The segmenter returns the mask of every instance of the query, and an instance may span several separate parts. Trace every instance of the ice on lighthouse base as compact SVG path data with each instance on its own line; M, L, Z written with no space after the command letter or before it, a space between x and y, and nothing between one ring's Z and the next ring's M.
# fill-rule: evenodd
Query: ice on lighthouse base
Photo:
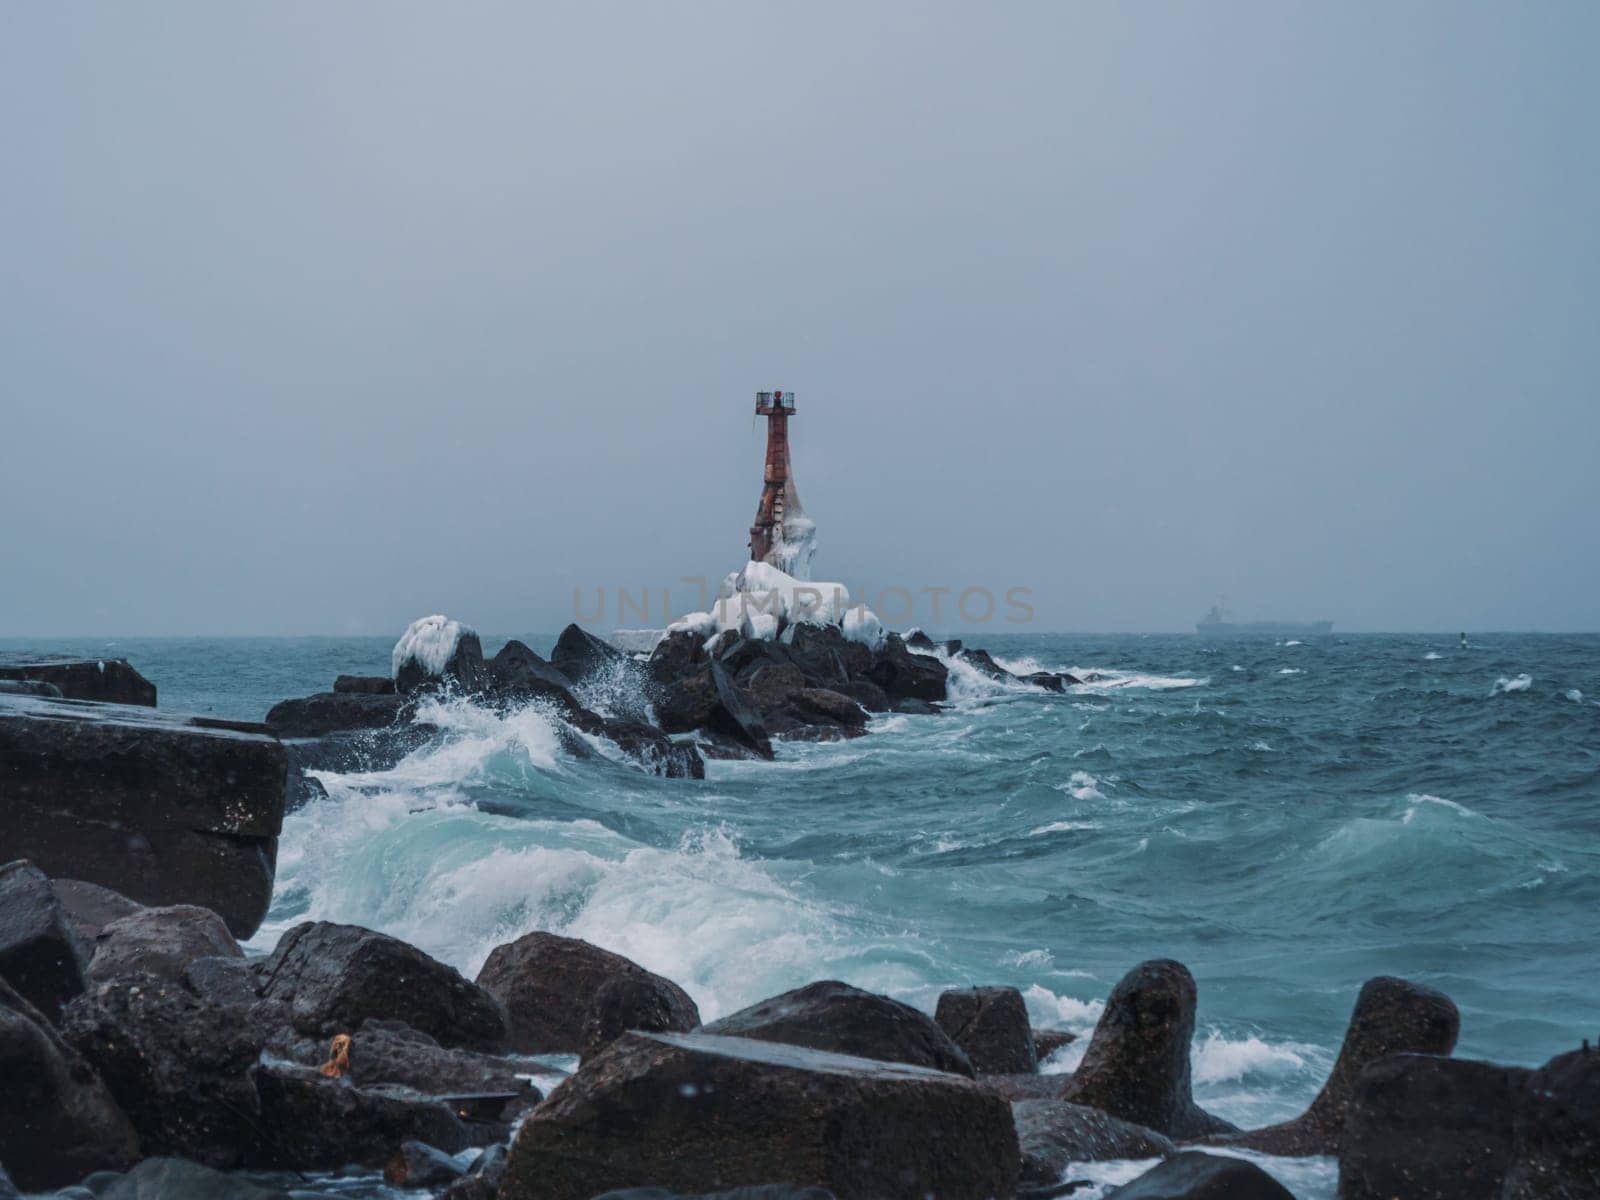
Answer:
M842 583L800 580L765 561L751 561L725 578L710 612L692 612L669 626L668 633L689 631L709 642L724 631L733 630L746 639L771 640L783 637L797 624L832 625L840 628L846 637L875 650L881 648L885 634L882 622L864 605L852 606L849 591Z

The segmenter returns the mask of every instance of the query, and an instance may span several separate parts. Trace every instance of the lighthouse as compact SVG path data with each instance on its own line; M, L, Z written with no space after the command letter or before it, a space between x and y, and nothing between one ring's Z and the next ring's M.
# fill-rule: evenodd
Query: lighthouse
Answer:
M801 506L792 475L788 439L788 422L795 412L795 395L792 391L757 392L755 413L767 418L767 434L762 489L754 522L750 528L749 547L751 560L768 563L799 579L809 579L815 528Z

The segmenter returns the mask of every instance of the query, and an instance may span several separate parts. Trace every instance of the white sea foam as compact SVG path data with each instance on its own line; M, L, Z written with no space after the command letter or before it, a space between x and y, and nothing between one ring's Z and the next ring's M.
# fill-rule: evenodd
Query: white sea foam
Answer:
M1292 639L1283 643L1284 646L1288 647L1299 646L1303 644L1302 640Z
M1506 694L1525 691L1529 689L1534 681L1531 675L1525 673L1510 677L1498 677L1491 691L1491 695Z
M1073 772L1066 783L1055 785L1057 789L1066 792L1075 799L1082 801L1105 798L1098 785L1101 781L1087 771L1078 770Z
M1582 703L1584 696L1583 692L1576 687L1565 692L1565 698L1575 703Z
M1406 797L1408 807L1401 818L1402 824L1410 824L1429 805L1437 806L1463 816L1476 817L1477 813L1468 807L1457 802L1430 794L1414 793Z
M1288 676L1302 673L1302 669L1296 668L1284 667L1279 670L1277 674Z
M1430 651L1424 655L1424 661L1436 661L1441 659L1442 655L1437 652Z
M1070 673L1083 682L1078 689L1080 694L1095 691L1125 689L1167 690L1207 685L1210 681L1209 677L1171 677L1135 672L1124 672L1106 668L1090 668L1072 667Z
M1235 664L1230 667L1230 671L1235 672L1242 672L1246 669L1241 665Z
M1032 949L1025 951L1008 951L1001 955L998 965L1005 966L1048 969L1054 965L1054 956L1048 949Z
M1100 828L1099 823L1090 821L1077 821L1064 820L1052 822L1029 830L1029 836L1039 836L1058 832L1091 830Z
M413 621L392 649L392 674L398 677L401 667L409 660L414 660L428 675L440 676L454 655L462 635L473 633L471 628L439 613Z

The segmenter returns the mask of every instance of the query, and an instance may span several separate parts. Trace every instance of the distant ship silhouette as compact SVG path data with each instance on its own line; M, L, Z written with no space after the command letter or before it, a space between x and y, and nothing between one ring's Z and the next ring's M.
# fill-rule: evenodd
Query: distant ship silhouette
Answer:
M1196 625L1196 631L1199 636L1220 638L1257 637L1322 637L1331 635L1333 624L1331 620L1300 622L1268 621L1236 622L1223 605L1215 605Z

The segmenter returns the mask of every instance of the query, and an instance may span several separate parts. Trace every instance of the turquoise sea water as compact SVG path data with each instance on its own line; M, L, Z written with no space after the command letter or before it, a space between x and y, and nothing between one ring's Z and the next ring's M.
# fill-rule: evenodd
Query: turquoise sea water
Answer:
M1296 643L1207 643L1190 636L1039 636L974 638L1013 666L1103 673L1065 696L1005 688L959 673L955 706L938 717L883 716L868 737L843 744L781 746L777 763L711 763L705 782L655 780L606 755L564 755L547 716L534 708L502 717L456 702L427 714L446 734L388 772L322 776L330 795L287 819L274 912L252 945L266 950L284 928L309 917L361 923L399 935L472 974L494 945L538 927L611 947L684 984L709 1019L808 980L832 976L930 1008L943 987L1004 981L1023 989L1036 1021L1087 1032L1117 977L1146 957L1180 958L1200 983L1194 1078L1201 1103L1246 1126L1295 1114L1321 1085L1362 980L1386 972L1443 988L1462 1008L1461 1054L1532 1065L1600 1033L1600 961L1593 949L1600 908L1600 636L1482 635L1460 650L1453 636L1363 635ZM337 672L387 673L390 639L73 640L4 645L128 657L159 686L161 707L259 719L276 699L326 689ZM1300 1196L1331 1195L1331 1165L1273 1164ZM1096 1168L1097 1178L1120 1178L1132 1165ZM553 639L521 636L542 651ZM1052 1068L1071 1068L1073 1047Z

